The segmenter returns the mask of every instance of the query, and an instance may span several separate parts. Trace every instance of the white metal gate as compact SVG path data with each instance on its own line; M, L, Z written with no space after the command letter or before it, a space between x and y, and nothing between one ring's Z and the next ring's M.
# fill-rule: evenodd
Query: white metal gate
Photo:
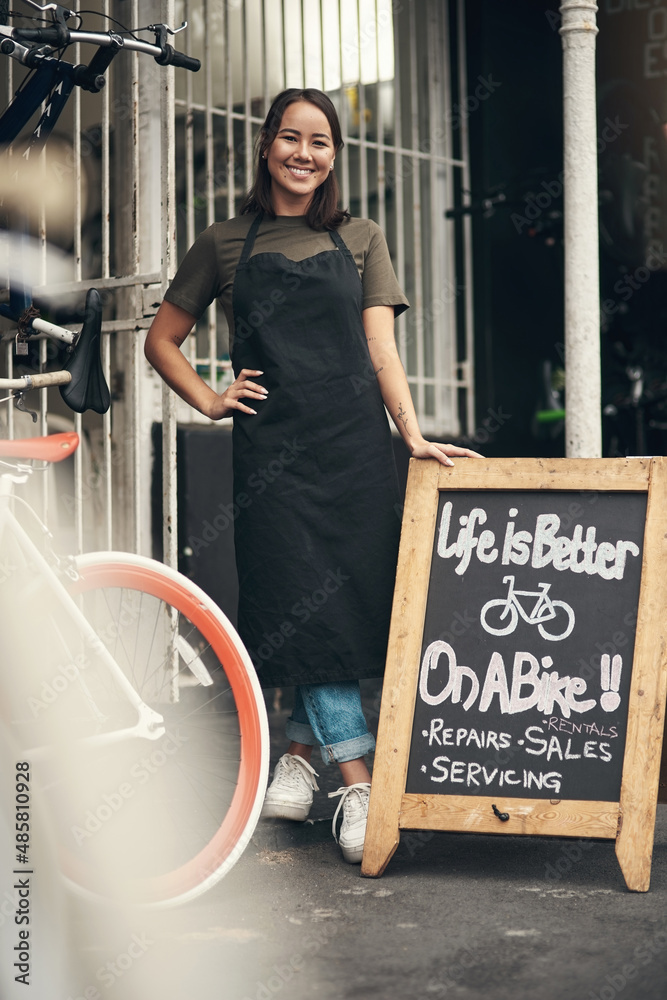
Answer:
M449 438L471 431L473 425L471 252L468 222L445 218L446 211L465 202L468 182L464 0L177 0L96 0L95 9L137 27L155 21L189 24L178 45L203 61L198 75L159 67L149 58L122 52L108 70L108 85L98 96L75 92L42 163L49 184L59 184L71 212L59 230L44 216L34 227L38 244L55 241L71 253L68 280L50 281L46 264L33 279L38 294L82 300L86 287L97 286L105 297L104 362L113 395L112 411L103 418L88 414L72 421L84 438L71 483L42 491L42 506L66 521L74 514L77 548L112 547L151 552L150 495L153 423L161 423L164 459L163 508L165 561L176 564L175 423L204 420L166 391L142 358L145 332L180 258L202 228L235 215L252 178L253 142L273 96L286 86L312 86L327 90L339 112L346 146L336 162L344 203L354 215L374 218L386 233L395 269L413 307L396 323L400 348L424 433ZM183 347L195 367L219 391L229 382L230 370L224 313L214 304ZM73 417L43 390L35 432L62 429ZM19 415L11 413L6 431L17 436L34 432ZM4 369L17 368L11 340L3 348ZM55 364L44 341L30 360ZM4 97L17 86L10 74Z

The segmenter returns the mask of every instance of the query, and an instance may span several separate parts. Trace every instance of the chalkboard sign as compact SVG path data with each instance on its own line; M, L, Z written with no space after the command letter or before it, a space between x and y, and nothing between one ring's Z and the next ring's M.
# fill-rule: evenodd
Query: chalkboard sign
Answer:
M647 501L646 494L462 491L455 495L441 493L432 559L407 786L407 792L507 793L530 797L619 801Z
M453 470L432 462L411 462L362 874L380 875L398 843L400 829L438 829L614 838L626 883L633 889L648 889L667 678L667 464L663 459L458 461Z

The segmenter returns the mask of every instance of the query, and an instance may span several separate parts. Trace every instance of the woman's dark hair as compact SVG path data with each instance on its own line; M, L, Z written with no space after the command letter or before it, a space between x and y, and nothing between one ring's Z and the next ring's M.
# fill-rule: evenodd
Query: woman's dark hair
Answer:
M324 113L329 123L335 154L344 146L337 112L330 98L320 90L312 88L301 89L291 88L280 92L273 101L257 139L255 153L256 158L254 182L242 205L240 215L263 211L275 219L275 214L270 197L271 179L265 155L279 131L283 116L288 106L299 101L305 101L314 105ZM338 209L339 189L334 171L330 171L328 177L314 192L306 217L309 227L318 230L337 228L345 218L349 218L349 211Z

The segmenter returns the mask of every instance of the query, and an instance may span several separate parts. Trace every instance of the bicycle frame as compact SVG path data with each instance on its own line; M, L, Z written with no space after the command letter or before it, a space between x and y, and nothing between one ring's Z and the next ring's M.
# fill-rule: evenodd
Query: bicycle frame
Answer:
M514 590L515 577L511 576L503 577L503 583L509 582L509 589L507 597L507 608L500 617L504 618L513 604L523 619L529 624L533 624L551 620L557 615L548 592L551 585L547 583L539 583L540 592ZM520 597L537 597L533 610L527 613L518 599ZM541 614L542 608L546 608L546 614Z
M46 105L29 141L27 153L33 148L41 148L49 137L75 86L96 94L105 86L104 73L117 54L124 48L150 55L161 65L173 65L197 72L201 66L198 60L176 51L166 40L168 35L174 35L188 26L185 20L178 29L172 29L163 23L146 26L154 34L154 44L133 37L127 38L115 31L91 32L67 29L66 22L73 12L55 3L43 8L31 3L37 9L50 10L52 17L51 26L38 29L18 29L12 26L0 25L0 52L37 71L27 82L0 117L0 145L9 146L45 100ZM89 64L73 65L49 53L76 43L97 45L97 49Z
M57 604L75 625L87 647L94 650L113 679L118 689L137 712L137 722L135 726L103 734L83 738L81 742L88 746L100 746L133 738L156 740L166 733L163 717L145 704L83 614L57 575L12 512L10 504L15 484L25 482L31 469L27 466L24 472L19 466L17 473L0 473L0 545L6 550L7 536L11 536L27 563L36 566L40 579L46 582ZM31 754L43 753L49 748L43 747L30 749Z
M33 151L38 153L48 140L75 86L96 94L105 86L105 71L122 48L150 55L162 66L174 65L197 73L200 67L200 61L175 50L167 41L168 35L174 35L188 27L185 20L177 30L163 24L151 24L145 28L154 34L154 44L115 32L91 32L67 29L66 22L75 12L55 3L40 6L32 0L26 0L32 8L51 15L50 26L31 30L0 24L0 52L34 71L0 116L0 152L9 148L40 106L44 105L40 117L29 138L23 156L27 160ZM0 303L0 314L19 323L20 332L31 329L71 345L76 342L76 334L50 324L31 314L32 299L28 286L9 283L9 301ZM73 44L93 44L98 47L89 64L70 64L60 57L62 50ZM53 51L60 52L58 56L51 55Z
M175 571L145 557L121 552L91 553L63 561L24 529L13 509L15 488L34 470L25 459L56 461L71 454L79 440L76 434L68 433L0 444L0 521L0 545L5 558L4 575L0 572L3 617L0 632L7 640L3 666L0 724L15 733L22 753L33 762L53 817L65 877L73 888L95 897L124 896L144 906L170 906L190 899L211 887L234 865L249 842L260 814L268 775L269 735L263 696L247 652L228 620L205 593ZM24 605L40 605L34 636L24 637L17 627ZM23 681L25 660L33 652L36 666ZM51 716L37 717L62 696Z

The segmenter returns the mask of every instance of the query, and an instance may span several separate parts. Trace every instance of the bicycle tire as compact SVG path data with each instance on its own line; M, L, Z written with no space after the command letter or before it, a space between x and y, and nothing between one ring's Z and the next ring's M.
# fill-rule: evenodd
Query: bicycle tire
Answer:
M555 599L552 603L554 610L554 618L556 614L556 609L561 608L565 611L568 619L568 623L564 631L557 635L552 634L546 630L542 623L538 623L538 630L540 634L545 640L552 641L559 641L568 637L571 633L574 627L575 621L575 616L571 607L565 602Z
M84 826L67 821L78 842L74 848L69 837L63 856L64 874L73 887L87 895L106 896L110 871L99 873L96 861L123 842L132 844L131 858L119 860L123 872L111 866L113 884L135 904L157 907L172 906L194 899L220 880L236 862L248 844L258 820L267 783L269 754L268 724L262 692L249 657L233 627L209 597L185 577L156 561L126 553L90 553L75 560L78 577L69 587L86 616L145 702L165 717L166 733L148 746L151 756L145 759L151 777L144 782L137 777L132 793L120 783L104 793L105 811L93 801L86 815L102 822L91 862ZM172 704L167 697L164 644L161 622L173 623L171 607L178 616L180 701ZM137 751L136 738L104 751L92 751L95 771L104 756L108 772L124 778L129 787L133 770L126 767ZM81 678L86 690L98 697L99 677L105 669L87 667ZM205 687L185 664L183 648L212 680L214 685ZM106 816L112 806L122 793L126 796L114 815ZM167 750L168 739L177 749Z
M485 630L489 633L496 636L502 636L507 635L514 631L518 622L518 612L514 605L509 605L510 619L508 626L501 628L495 628L488 624L487 619L488 614L491 609L507 607L507 600L502 598L488 601L482 608L480 615L480 622Z

